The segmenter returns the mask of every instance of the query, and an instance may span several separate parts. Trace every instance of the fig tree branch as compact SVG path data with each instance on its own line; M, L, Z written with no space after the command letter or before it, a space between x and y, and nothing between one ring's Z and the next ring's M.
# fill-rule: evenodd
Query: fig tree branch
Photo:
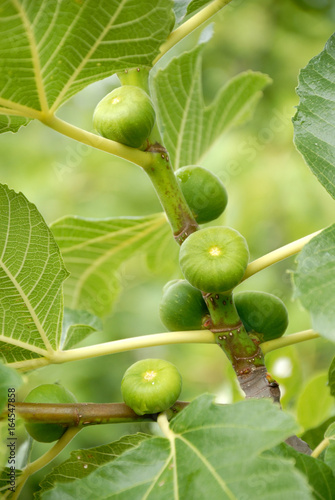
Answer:
M142 422L156 420L156 414L137 415L132 409L123 403L75 403L59 404L27 403L13 403L16 413L27 422L40 423L53 423L60 424L71 427L82 428L91 425L137 422ZM171 416L179 412L189 404L188 402L176 401L168 411ZM0 416L0 420L6 419L7 412L6 411Z

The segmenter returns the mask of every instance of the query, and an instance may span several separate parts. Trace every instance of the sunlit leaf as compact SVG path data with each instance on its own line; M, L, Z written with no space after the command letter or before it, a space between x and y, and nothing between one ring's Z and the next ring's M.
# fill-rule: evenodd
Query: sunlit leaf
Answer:
M300 100L296 115L293 120L295 135L295 144L313 173L334 199L335 197L335 34L333 34L328 41L323 51L311 60L304 69L300 71L299 84L297 90Z
M173 19L172 0L152 0L148 3L135 0L102 0L98 2L94 0L77 1L55 0L4 0L1 4L0 31L0 116L0 131L14 131L27 122L26 118L43 118L43 114L49 111L53 112L68 99L91 83L109 76L118 71L134 67L150 67L159 50L160 45L164 42L170 32Z
M229 81L219 92L211 104L207 106L204 103L202 89L202 54L205 44L201 43L196 48L177 57L173 58L165 68L159 70L152 78L153 97L158 111L158 123L175 169L187 165L198 164L201 159L214 142L225 130L242 123L249 118L255 106L262 94L262 89L272 81L268 76L260 73L249 71L241 74Z
M295 288L295 297L299 298L303 306L311 313L313 329L329 340L335 341L335 225L332 225L314 238L306 245L300 253L297 259L297 270L293 273L293 277Z
M22 193L16 193L6 186L0 185L0 322L1 326L0 335L0 358L9 363L44 356L48 350L57 349L60 341L63 316L63 304L62 285L68 274L66 270L58 247L50 230L35 206L26 199Z
M122 283L122 275L118 274L119 265L139 250L144 250L152 245L159 245L155 240L156 233L168 224L163 214L157 214L148 217L116 218L95 220L69 216L56 221L51 227L62 253L67 268L71 273L69 279L65 282L64 292L67 305L73 309L80 309L89 310L99 315L108 313Z
M211 396L206 395L197 399L172 420L167 438L155 437L146 440L133 450L127 451L116 459L113 463L104 465L83 479L65 484L56 484L54 488L42 496L43 500L48 499L70 498L80 495L81 499L99 498L140 500L175 498L201 500L205 498L261 500L291 498L302 500L309 500L313 498L305 478L292 467L292 460L279 460L261 456L262 452L279 443L297 430L297 426L291 417L282 412L269 401L254 400L246 401L232 405L219 406L213 404Z

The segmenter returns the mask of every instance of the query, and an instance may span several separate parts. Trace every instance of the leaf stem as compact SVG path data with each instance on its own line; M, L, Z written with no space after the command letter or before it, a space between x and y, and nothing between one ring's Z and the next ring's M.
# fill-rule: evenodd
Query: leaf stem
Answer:
M288 244L269 253L255 260L248 265L242 281L246 280L251 276L268 267L297 253L313 238L323 231L322 229Z
M190 343L200 343L215 344L215 338L213 333L207 330L196 330L194 331L185 331L160 333L113 341L74 349L54 351L52 356L16 362L7 364L11 367L22 371L26 371L55 363L56 364L102 356L136 349L166 345Z
M330 438L326 437L323 441L322 440L316 448L315 448L311 454L312 457L316 458L329 446L330 442Z
M171 441L174 441L175 437L174 433L170 430L168 417L167 416L166 412L163 412L159 414L157 418L157 422L159 426L165 437Z
M56 443L56 444L43 455L33 462L27 465L18 479L16 488L11 500L16 500L19 496L22 489L28 477L45 466L53 460L67 445L73 438L81 429L73 427L67 430L63 435Z
M215 14L225 6L233 0L215 0L189 19L175 30L171 32L165 43L162 44L160 48L160 52L154 60L153 65L157 63L165 53L167 53L171 48L188 35L202 24L208 20Z
M291 345L309 340L315 339L320 337L320 335L311 329L291 334L287 336L265 342L260 345L264 355L274 350L282 348Z
M54 115L41 114L40 121L54 130L68 137L95 148L109 153L127 160L135 164L144 168L149 168L153 162L154 156L150 153L141 151L135 148L132 148L111 140L102 137L96 134L87 131L62 120Z
M214 343L214 335L210 332L206 330L198 330L200 331L172 332L162 333L114 341L101 344L64 351L59 351L55 352L52 362L60 363L95 357L103 355L122 352L139 348L151 347L165 345L187 343Z
M195 330L193 331L188 331L159 333L131 338L113 341L90 346L62 351L55 351L51 357L43 357L35 359L9 363L6 365L18 370L25 371L39 368L51 364L59 364L71 361L82 360L142 348L155 347L165 345L172 345L193 343L206 344L216 344L215 334L208 330ZM307 330L259 344L264 355L274 350L305 341L315 339L321 336L312 330Z

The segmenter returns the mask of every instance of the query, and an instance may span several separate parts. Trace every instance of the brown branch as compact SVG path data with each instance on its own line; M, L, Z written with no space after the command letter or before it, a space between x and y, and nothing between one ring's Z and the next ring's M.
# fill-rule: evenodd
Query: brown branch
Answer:
M255 368L252 372L238 376L238 381L247 398L269 398L280 405L280 390L279 385L270 375L267 371L265 366L260 366ZM292 447L297 451L305 454L310 455L312 452L307 443L294 435L286 439L286 443Z
M56 423L69 426L82 426L113 423L138 422L156 420L157 414L150 414L139 416L133 410L123 403L107 403L103 404L89 403L59 404L13 403L16 413L27 422L42 423ZM170 409L172 415L177 413L187 406L187 402L177 401ZM7 411L0 415L0 420L7 418Z

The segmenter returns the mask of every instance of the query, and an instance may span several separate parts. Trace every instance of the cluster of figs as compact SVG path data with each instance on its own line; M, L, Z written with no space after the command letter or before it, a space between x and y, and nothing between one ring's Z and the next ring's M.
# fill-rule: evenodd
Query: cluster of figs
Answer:
M161 320L170 331L200 330L204 328L209 315L202 293L221 293L230 292L241 282L249 260L248 246L243 236L237 231L229 227L216 226L204 228L190 235L183 243L180 250L180 266L185 279L171 281L164 287L160 310ZM144 148L154 125L155 119L155 112L153 104L148 94L140 88L132 85L125 85L115 89L101 100L94 112L94 125L99 134L107 138L135 148ZM198 223L203 224L217 219L225 210L228 199L227 192L222 182L215 174L200 166L191 165L180 168L175 174L184 196ZM272 294L255 291L246 291L233 294L237 311L247 331L257 336L261 342L272 340L284 334L288 324L287 308L280 299Z
M186 331L206 329L210 315L203 297L203 293L219 293L230 294L243 278L249 261L249 252L246 240L237 230L219 225L200 229L189 236L182 244L180 250L180 267L185 279L179 279L168 282L164 287L160 307L160 318L169 331ZM94 111L93 121L96 131L102 136L130 147L145 150L156 119L154 107L149 95L141 88L131 85L123 85L110 93L101 100ZM173 406L180 394L182 387L182 378L177 368L169 362L161 359L145 359L135 363L126 370L121 383L121 390L125 403L139 415L160 413ZM242 291L233 294L236 310L247 332L261 343L282 336L288 325L288 315L284 303L277 297L268 293L257 291ZM184 196L198 224L208 223L218 218L225 210L228 199L226 189L218 177L204 168L194 165L181 167L175 174ZM58 384L44 384L33 389L28 395L25 401L31 403L75 403L76 399L68 390ZM36 441L51 442L60 438L67 428L60 424L26 423L26 430Z

